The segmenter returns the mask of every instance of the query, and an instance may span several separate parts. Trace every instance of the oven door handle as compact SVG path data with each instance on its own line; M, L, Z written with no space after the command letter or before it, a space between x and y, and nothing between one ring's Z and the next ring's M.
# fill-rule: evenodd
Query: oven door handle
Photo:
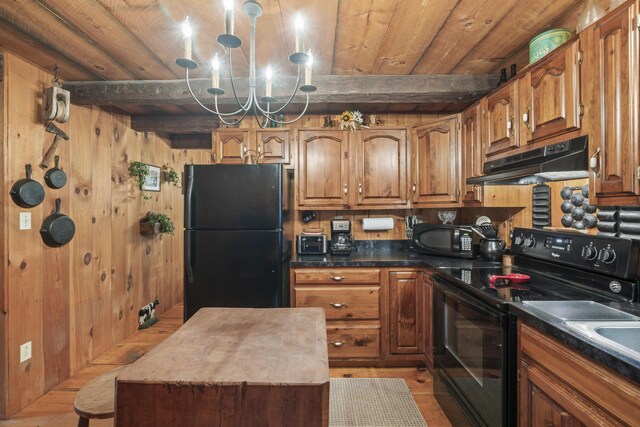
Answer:
M470 294L464 292L440 277L436 275L432 276L432 277L437 286L443 294L451 298L458 302L466 303L474 311L479 312L486 316L490 317L491 320L497 323L501 323L503 318L506 314L498 311L489 306L488 304L481 301Z

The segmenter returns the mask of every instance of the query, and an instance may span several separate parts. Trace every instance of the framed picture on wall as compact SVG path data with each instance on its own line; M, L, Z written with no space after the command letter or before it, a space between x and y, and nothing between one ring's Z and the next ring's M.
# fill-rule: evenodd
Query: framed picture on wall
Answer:
M144 182L140 188L144 191L160 191L161 171L160 167L151 165L148 164L149 172Z

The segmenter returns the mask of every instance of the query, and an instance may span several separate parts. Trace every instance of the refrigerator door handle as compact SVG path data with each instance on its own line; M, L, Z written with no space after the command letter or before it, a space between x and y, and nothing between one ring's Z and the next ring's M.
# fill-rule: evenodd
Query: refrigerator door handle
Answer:
M192 221L192 201L194 182L194 176L193 178L194 171L193 166L187 166L185 175L186 179L185 202L185 213L184 211L185 219L185 228L190 230Z
M185 266L187 278L187 283L194 283L194 277L192 264L191 243L190 231L187 230L185 234L185 240L184 244L185 250Z

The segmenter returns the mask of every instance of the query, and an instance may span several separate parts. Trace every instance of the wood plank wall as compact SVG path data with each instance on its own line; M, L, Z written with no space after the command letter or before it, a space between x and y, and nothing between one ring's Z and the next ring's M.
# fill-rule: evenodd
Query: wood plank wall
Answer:
M0 107L4 106L0 121L3 188L0 214L3 243L0 247L2 282L0 286L0 335L3 345L1 354L0 415L5 416L14 414L137 329L137 311L158 296L160 313L182 300L182 249L183 199L180 189L163 184L160 192L152 194L151 200L142 200L136 185L128 176L128 161L139 160L160 166L168 163L180 172L186 162L209 163L211 156L208 150L171 150L166 140L152 134L141 134L130 129L130 116L103 109L72 106L69 123L57 125L70 135L70 140L62 142L58 149L62 167L68 175L68 185L56 191L45 186L46 198L42 204L32 209L19 208L8 195L12 184L25 175L25 163L33 164L33 178L42 183L44 172L38 165L54 136L46 131L41 117L42 89L50 86L52 76L11 54L5 54ZM76 226L75 238L62 248L49 248L43 244L39 232L43 219L52 211L56 197L62 198L62 212L71 216ZM173 219L177 233L153 238L141 237L138 232L138 220L151 210L165 212ZM32 341L32 359L19 364L19 345ZM19 231L19 212L31 212L32 230Z

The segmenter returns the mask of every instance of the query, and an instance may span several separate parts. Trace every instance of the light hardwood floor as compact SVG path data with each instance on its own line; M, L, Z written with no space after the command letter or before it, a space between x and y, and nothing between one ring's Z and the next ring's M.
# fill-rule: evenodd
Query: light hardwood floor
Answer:
M91 379L118 366L131 363L169 336L182 325L183 311L182 304L179 304L159 316L159 321L151 328L139 331L96 359L88 366L56 387L9 420L0 421L0 426L41 427L71 427L77 424L78 418L73 409L73 401L78 390ZM433 395L432 377L428 370L421 368L330 368L330 377L377 378L404 378L429 427L450 427L451 425L439 406ZM91 420L90 427L113 427L113 419L107 420Z

